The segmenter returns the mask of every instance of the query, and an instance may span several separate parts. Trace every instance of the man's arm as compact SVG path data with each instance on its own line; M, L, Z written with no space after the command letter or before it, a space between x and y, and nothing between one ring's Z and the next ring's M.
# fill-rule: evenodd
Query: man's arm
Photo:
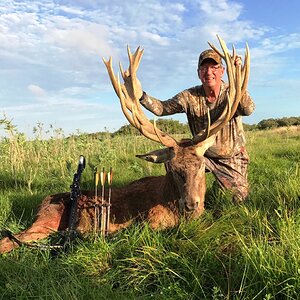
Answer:
M255 109L255 104L252 99L247 90L245 94L240 101L238 108L237 107L236 115L245 116L249 116Z
M143 93L143 94L141 98L140 97L140 102L145 108L153 113L158 116L163 116L175 114L184 112L184 108L182 104L181 104L184 97L183 92L178 94L172 98L169 99L165 101L162 101L148 95L144 92Z

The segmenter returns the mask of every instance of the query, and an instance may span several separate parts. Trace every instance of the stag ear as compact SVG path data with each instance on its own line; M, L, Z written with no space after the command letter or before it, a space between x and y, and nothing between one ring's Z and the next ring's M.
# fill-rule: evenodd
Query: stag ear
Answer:
M196 145L196 153L198 157L203 156L207 149L213 145L214 144L216 135L213 135L211 136L205 140L201 142Z
M137 157L144 160L155 163L163 163L167 161L172 159L174 156L175 155L174 152L173 148L163 148L165 149L156 150L145 154L137 155L135 156Z

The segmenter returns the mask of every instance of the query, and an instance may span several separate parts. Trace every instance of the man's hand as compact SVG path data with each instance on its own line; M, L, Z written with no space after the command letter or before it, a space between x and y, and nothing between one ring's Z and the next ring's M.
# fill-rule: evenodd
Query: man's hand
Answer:
M124 82L124 84L128 93L130 97L134 98L141 99L143 95L143 90L140 82L138 78L135 79L137 80L132 80L131 74L130 74L129 70L126 70L124 73L124 78L123 76Z
M234 64L235 62L235 66L241 66L242 64L242 56L238 55L236 55L235 60Z
M136 84L136 93L138 97L138 99L141 99L143 95L143 90L140 82L138 78L137 77Z

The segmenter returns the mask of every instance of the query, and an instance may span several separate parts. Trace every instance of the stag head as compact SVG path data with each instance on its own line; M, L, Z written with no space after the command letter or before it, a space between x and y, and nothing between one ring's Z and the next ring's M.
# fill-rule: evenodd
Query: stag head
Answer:
M124 71L121 64L119 65L121 75L123 79L123 84L120 83L119 77L115 76L112 66L112 57L107 61L103 59L107 69L113 87L120 101L122 110L125 116L131 125L138 129L142 135L152 140L160 143L168 148L155 151L142 155L137 155L137 157L156 163L166 163L168 171L172 174L180 195L179 200L180 208L188 212L193 212L194 216L200 215L204 208L204 197L206 189L205 176L205 164L204 153L214 142L216 133L233 117L235 113L241 98L246 91L249 75L250 58L248 46L246 44L246 51L243 66L235 65L236 53L234 46L231 56L225 43L219 36L217 36L222 50L222 52L209 42L210 47L217 52L225 60L229 84L228 100L227 105L220 117L212 125L210 122L209 109L207 112L209 119L209 124L207 128L191 139L185 139L177 142L173 137L157 128L155 121L153 125L145 115L141 107L139 100L141 92L141 88L136 73L140 63L143 53L139 46L133 55L127 47L129 62L128 70Z

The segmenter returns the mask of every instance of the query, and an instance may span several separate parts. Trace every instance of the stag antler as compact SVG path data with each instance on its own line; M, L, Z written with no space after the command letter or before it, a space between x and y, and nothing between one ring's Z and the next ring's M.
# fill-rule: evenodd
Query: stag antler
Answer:
M229 86L227 101L227 106L220 117L212 124L208 133L201 133L197 135L193 138L193 143L198 143L217 133L234 115L236 111L241 99L244 95L246 91L249 78L250 68L250 53L249 48L246 42L246 48L244 60L244 65L242 66L235 64L236 56L236 51L233 45L232 55L230 55L228 49L224 40L217 35L218 40L222 49L222 52L217 49L212 43L208 42L211 48L215 51L225 60ZM209 111L208 110L209 123L210 121Z
M217 35L220 45L223 51L223 55L212 43L208 43L211 47L214 50L224 59L227 67L227 72L229 84L229 100L231 104L231 110L230 119L232 118L236 111L238 105L241 99L244 95L246 91L249 79L250 69L250 53L249 48L246 42L246 49L244 59L244 64L242 67L239 65L235 65L236 55L236 51L234 45L232 46L233 50L232 51L232 55L230 55L228 49L224 40L223 40Z
M174 138L158 129L155 124L152 124L145 115L139 102L141 87L136 75L143 53L139 46L133 55L127 46L129 62L129 67L125 72L120 63L119 66L124 83L121 85L119 78L115 76L112 66L112 57L107 61L103 58L106 67L112 84L116 93L120 100L122 110L129 123L140 131L143 135L152 140L161 143L167 147L173 147L179 144ZM212 49L216 51L225 61L227 68L227 72L229 84L228 101L227 105L221 116L211 126L209 111L207 112L208 118L208 127L190 140L193 144L197 144L205 140L209 137L215 134L233 117L235 113L241 98L244 94L246 90L249 77L250 61L250 57L248 45L246 43L246 52L243 67L235 64L236 53L234 46L232 55L229 54L227 47L224 41L217 35L217 37L221 46L223 53L218 50L213 44L209 43Z
M123 85L120 83L119 78L116 78L112 66L112 60L111 56L107 62L104 58L103 60L105 64L111 81L115 91L120 100L122 110L129 123L140 131L143 135L152 140L161 143L167 147L172 147L177 144L176 140L167 134L158 129L155 124L152 124L145 115L139 102L140 83L137 78L136 73L140 63L143 52L139 46L133 55L128 47L127 47L129 62L129 68L124 72L121 64L119 65L121 74L124 81Z

